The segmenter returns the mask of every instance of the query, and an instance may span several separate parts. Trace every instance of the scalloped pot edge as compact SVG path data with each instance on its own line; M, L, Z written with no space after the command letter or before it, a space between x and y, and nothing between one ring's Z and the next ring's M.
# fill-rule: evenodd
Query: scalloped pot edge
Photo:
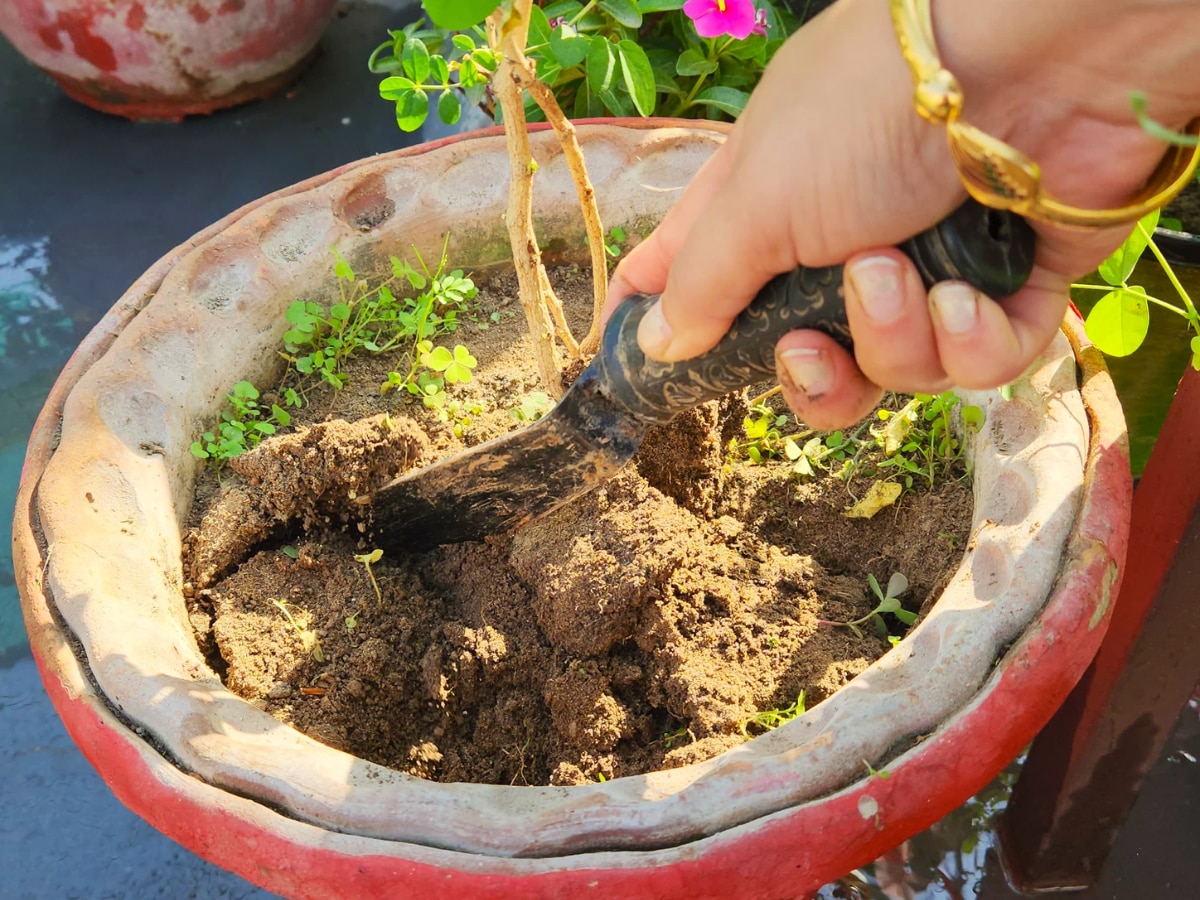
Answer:
M225 690L196 649L181 595L180 533L197 469L187 449L199 424L215 414L230 384L268 372L290 299L328 287L330 244L355 261L416 246L435 253L449 229L452 259L487 264L503 259L506 154L502 137L490 130L361 161L250 204L169 254L133 286L82 344L53 390L31 440L14 525L19 582L32 642L52 698L77 742L125 802L159 828L216 862L287 896L367 897L401 886L432 896L544 896L600 885L608 896L722 896L736 877L739 897L790 896L819 886L931 823L988 781L1041 727L1087 666L1103 633L1127 534L1131 490L1123 422L1107 374L1076 332L1061 335L1004 402L995 391L966 395L986 410L987 424L974 444L976 508L967 555L932 612L900 645L831 698L789 724L702 764L568 789L431 783L382 768L310 740ZM658 220L723 137L723 128L657 122L579 126L605 222L645 224ZM583 246L572 184L551 133L534 133L540 225L551 246ZM864 780L863 760L886 760L891 747L928 736L887 763L891 778Z

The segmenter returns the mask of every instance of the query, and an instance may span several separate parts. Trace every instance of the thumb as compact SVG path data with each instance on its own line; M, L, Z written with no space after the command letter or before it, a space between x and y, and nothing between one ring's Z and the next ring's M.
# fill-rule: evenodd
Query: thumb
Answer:
M746 181L732 172L712 194L708 204L696 215L672 262L661 298L647 311L638 328L638 344L648 357L665 361L689 359L712 348L727 332L732 322L770 278L795 266L794 254L783 238L764 243L764 222L786 222L784 215L773 215L745 194Z

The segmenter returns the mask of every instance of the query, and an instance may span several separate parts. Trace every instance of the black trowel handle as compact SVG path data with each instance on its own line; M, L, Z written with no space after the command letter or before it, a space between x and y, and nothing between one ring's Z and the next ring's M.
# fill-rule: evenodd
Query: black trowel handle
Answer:
M606 327L600 352L606 379L613 396L637 416L654 421L667 421L679 412L774 375L774 347L778 339L793 329L814 328L828 333L849 349L851 343L844 306L841 265L819 268L799 268L771 280L740 315L718 345L700 357L670 364L646 359L636 342L638 323L656 297L636 294L621 304ZM1004 298L1018 291L1032 271L1035 237L1031 227L1017 215L987 208L970 199L937 226L905 242L899 248L914 261L927 288L943 280L964 280L992 298Z

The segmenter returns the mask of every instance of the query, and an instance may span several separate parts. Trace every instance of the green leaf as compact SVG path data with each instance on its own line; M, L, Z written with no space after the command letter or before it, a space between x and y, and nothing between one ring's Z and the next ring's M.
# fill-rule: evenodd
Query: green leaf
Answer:
M718 86L713 86L704 90L694 99L695 103L716 108L736 118L743 110L749 98L749 93L733 88Z
M670 11L681 9L685 0L639 0L638 7L642 14L657 12Z
M1157 139L1173 145L1185 147L1195 147L1200 145L1200 139L1195 135L1190 135L1177 132L1150 118L1146 113L1147 104L1145 95L1139 91L1133 91L1129 96L1131 106L1140 125L1146 133Z
M461 105L456 94L451 91L447 90L440 95L438 102L438 114L442 122L448 125L454 125L459 120L461 113Z
M460 50L467 52L474 51L476 47L475 42L469 34L454 34L451 39L454 46Z
M718 64L714 61L708 59L697 48L690 48L683 51L676 61L676 71L678 75L685 77L711 73L717 70Z
M434 55L430 57L430 63L431 73L435 82L444 85L449 84L449 67L445 58L440 55Z
M614 90L609 90L601 94L601 99L607 108L613 115L632 118L637 115L637 110L628 94Z
M422 6L434 24L441 28L452 31L462 31L482 23L497 6L496 0L423 0Z
M338 279L352 282L356 277L351 267L336 248L331 248L335 256L335 275ZM311 330L311 325L310 328L305 330Z
M259 392L252 383L246 380L242 380L235 384L233 391L233 396L242 399L257 400L260 396Z
M588 37L578 35L574 28L565 24L559 28L554 29L551 33L549 41L550 49L560 66L565 69L571 68L578 65L586 58L592 39ZM539 69L539 78L549 81L547 74ZM596 38L597 41L605 38Z
M1200 336L1196 337L1193 337L1190 342L1190 348L1193 354L1192 363L1193 368L1200 371Z
M756 34L752 34L743 40L732 43L723 55L740 60L751 60L757 57L765 51L767 43L767 37Z
M894 616L905 625L911 625L917 619L917 613L902 609L898 609L893 611Z
M351 314L351 309L349 305L344 303L337 303L330 307L330 318L344 321L348 320Z
M617 53L620 64L623 82L638 112L644 117L652 115L655 107L655 83L653 70L642 48L635 42L628 40L621 40L617 46Z
M961 411L962 420L965 428L971 430L979 431L984 424L985 416L983 409L976 405L968 404L962 406Z
M1121 246L1098 267L1099 274L1109 285L1120 286L1124 284L1136 266L1148 244L1148 238L1142 234L1142 229L1135 226L1133 231ZM1159 219L1159 210L1154 210L1140 220L1140 225L1144 226L1146 233L1152 235Z
M600 0L598 7L622 25L631 28L640 28L642 21L642 13L639 9L638 4L632 0Z
M894 613L902 608L899 600L893 597L886 597L877 605L877 611L881 613Z
M556 2L547 3L544 7L544 11L548 18L564 17L568 19L573 19L583 9L583 5L577 0L556 0Z
M543 10L538 5L533 5L530 9L530 24L527 41L528 45L542 45L549 42L551 35L551 30L548 18Z
M422 364L434 371L441 372L453 363L454 359L450 350L439 346L424 354L421 360Z
M611 90L616 66L616 57L611 43L604 39L596 39L591 41L586 59L587 80L589 89L598 97Z
M429 109L428 98L421 92L413 91L396 102L396 113L397 123L402 131L411 132L418 130L424 123L428 115Z
M415 85L411 79L400 76L390 76L382 81L379 86L379 93L382 99L393 101L398 101L411 94L415 89Z
M1149 309L1145 299L1124 288L1119 288L1108 293L1097 302L1085 320L1085 330L1090 340L1103 352L1112 356L1122 357L1133 353L1145 339L1149 324Z
M402 53L402 65L405 73L415 84L423 84L429 76L431 67L430 62L430 56L428 50L423 42L419 40L411 40L405 44Z
M576 93L573 109L572 118L579 119L601 116L605 114L603 103L587 84L583 84Z

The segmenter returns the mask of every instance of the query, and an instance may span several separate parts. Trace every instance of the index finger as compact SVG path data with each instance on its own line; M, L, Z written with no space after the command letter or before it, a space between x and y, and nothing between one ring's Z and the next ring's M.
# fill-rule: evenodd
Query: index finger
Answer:
M611 279L606 303L602 315L602 322L606 322L618 303L631 293L658 294L665 290L671 266L690 229L728 177L732 162L731 138L703 163L659 225L618 263Z

